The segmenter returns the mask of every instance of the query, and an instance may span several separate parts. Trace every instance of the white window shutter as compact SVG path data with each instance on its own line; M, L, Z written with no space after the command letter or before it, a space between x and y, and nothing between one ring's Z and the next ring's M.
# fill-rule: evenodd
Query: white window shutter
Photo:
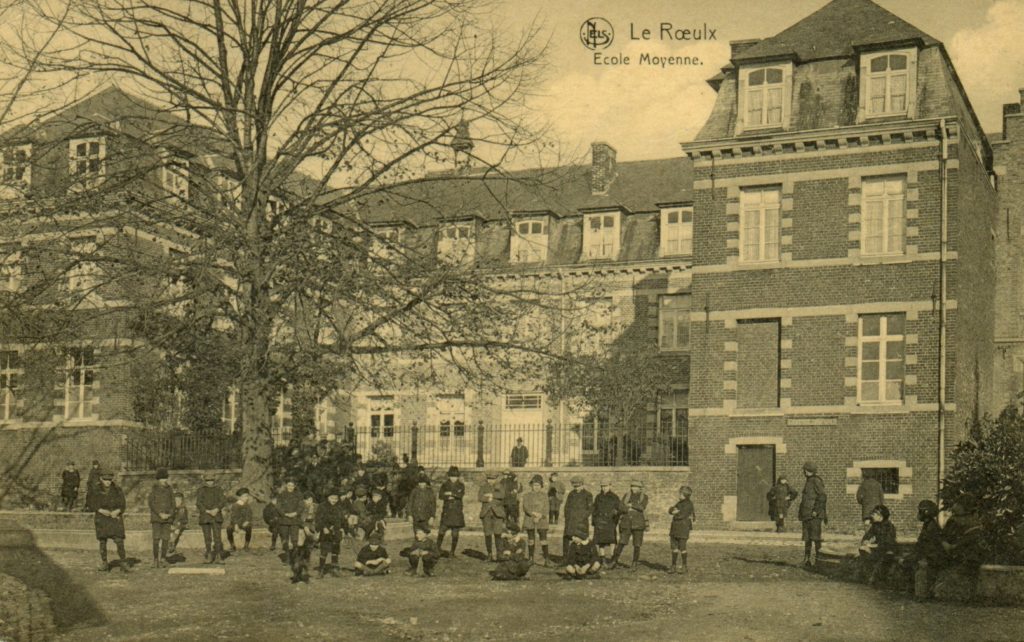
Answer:
M736 133L738 134L743 132L745 128L746 100L747 81L746 77L749 72L745 71L737 71L737 104Z
M791 63L783 68L784 77L783 82L782 111L782 120L781 125L783 129L787 130L791 128L791 111L794 98L793 89L793 67Z
M908 119L913 119L917 117L918 76L918 71L917 58L918 52L915 48L906 52L908 57L907 84L907 115Z
M868 60L866 56L862 55L861 58L859 82L857 122L863 122L866 117L866 107L868 91L868 83L869 75Z

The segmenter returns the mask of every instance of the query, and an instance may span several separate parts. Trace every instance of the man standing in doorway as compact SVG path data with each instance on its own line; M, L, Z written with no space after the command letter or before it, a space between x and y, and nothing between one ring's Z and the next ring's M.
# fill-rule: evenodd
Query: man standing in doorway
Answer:
M817 466L811 462L806 462L803 467L806 480L799 508L798 517L802 523L802 532L805 552L804 559L804 565L809 567L814 566L821 548L822 540L822 524L827 522L826 504L827 498L823 482L817 474ZM811 553L812 545L814 549L814 558Z

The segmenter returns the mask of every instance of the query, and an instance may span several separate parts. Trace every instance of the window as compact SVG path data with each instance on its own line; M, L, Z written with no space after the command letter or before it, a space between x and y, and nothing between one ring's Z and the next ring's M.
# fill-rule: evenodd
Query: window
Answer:
M616 257L619 247L619 213L606 213L604 214L592 214L584 216L584 249L583 256L587 259L612 259Z
M279 395L277 407L272 417L272 437L275 444L282 444L287 443L290 438L292 430L291 400L285 391L281 391Z
M786 96L785 85L785 73L783 67L770 67L749 70L744 72L745 88L741 87L744 104L741 112L744 117L744 128L773 127L783 126Z
M16 400L15 393L17 389L18 377L21 373L19 369L19 356L17 351L0 351L0 420L7 421L14 419L16 408Z
M7 185L16 184L29 185L31 178L31 145L26 144L8 147L3 150L2 157L2 182Z
M861 468L862 479L873 478L880 482L884 494L889 495L898 495L900 492L900 469L897 467L887 467L883 468Z
M0 245L0 291L15 292L19 290L23 276L22 255L17 245Z
M658 320L659 324L659 346L662 351L685 350L689 348L689 327L690 295L666 295L659 298Z
M543 399L541 394L520 394L507 394L505 406L507 410L529 410L542 408Z
M545 261L547 257L548 245L547 224L540 220L523 220L515 223L510 241L510 260L514 263L533 263Z
M392 259L395 254L395 246L399 243L400 237L400 230L394 227L374 228L371 233L369 253L371 258L376 260L385 261Z
M335 407L332 399L328 396L321 399L317 402L314 408L314 426L317 436L324 437L329 433L333 423L333 416L335 411Z
M239 403L238 398L238 392L236 388L232 387L226 391L222 405L221 422L222 428L225 433L232 434L239 430L238 423L238 407Z
M908 90L910 86L910 77L909 73L911 57L908 53L886 53L866 58L867 73L866 84L867 93L866 106L868 116L905 114L908 110Z
M77 348L67 352L66 365L64 405L64 419L69 420L89 419L96 368L95 354L92 348Z
M395 434L396 418L396 412L394 406L394 396L371 396L368 400L368 405L370 425L370 434L371 438L393 438Z
M438 253L440 258L447 262L457 264L468 264L473 262L474 256L474 243L473 224L455 224L442 226L439 230L438 245Z
M758 319L756 320L740 320L737 325L738 352L737 357L737 408L779 408L779 391L780 319Z
M861 253L867 255L903 254L905 247L905 201L906 195L905 178L900 177L866 179L862 183L862 196Z
M452 395L439 395L436 400L436 409L438 417L439 436L443 438L454 437L465 437L466 423L465 400L463 394L454 394Z
M67 287L70 292L88 293L97 287L99 279L99 270L97 264L91 260L97 250L96 237L83 237L71 241L71 259L73 263L67 272Z
M161 171L161 178L162 186L165 192L184 201L189 199L189 191L190 169L189 161L179 157L169 157L165 161Z
M877 315L862 315L859 320L858 363L858 402L867 404L880 403L900 403L903 399L905 336L904 338L905 314L879 314Z
M670 459L669 465L688 465L688 393L681 391L671 393L659 398L658 415L658 429L659 437L668 443Z
M70 173L80 182L90 186L105 175L106 145L105 138L101 137L94 138L72 139L69 144L70 150Z
M584 418L581 424L581 447L584 453L597 453L601 445L607 438L609 431L609 422L607 418L591 414Z
M693 246L693 208L676 208L661 211L661 256L688 255L692 254Z
M744 262L779 261L780 230L781 191L779 187L746 188L741 192L740 233L740 260Z

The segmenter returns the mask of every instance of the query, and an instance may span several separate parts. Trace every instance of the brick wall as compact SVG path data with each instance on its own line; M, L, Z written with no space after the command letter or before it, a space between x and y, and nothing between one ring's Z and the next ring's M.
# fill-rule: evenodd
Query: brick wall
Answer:
M996 283L995 332L998 348L994 355L994 376L993 405L998 407L1009 402L1024 389L1024 309L1021 305L1024 288L1024 271L1020 270L1024 262L1024 115L1019 114L1019 105L1008 105L1018 107L1016 114L1009 114L1004 117L1004 139L993 142L994 162L998 176L999 193L998 209L993 228L996 239Z

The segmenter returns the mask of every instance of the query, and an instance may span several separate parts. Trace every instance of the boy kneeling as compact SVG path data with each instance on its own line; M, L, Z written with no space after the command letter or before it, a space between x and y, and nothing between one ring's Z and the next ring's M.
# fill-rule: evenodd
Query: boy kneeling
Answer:
M532 556L529 549L528 537L522 533L516 524L510 523L506 527L499 543L499 561L496 568L491 574L492 578L499 581L520 580L525 578L532 564Z
M424 576L432 576L434 567L440 557L440 552L436 542L428 537L430 532L429 528L421 523L414 530L414 540L410 546L402 550L400 556L408 558L410 568L406 573L411 576L416 576L421 567Z
M578 529L572 536L566 557L565 575L570 579L583 579L591 577L595 578L600 577L601 564L599 560L597 547L586 531Z
M356 576L384 575L388 573L391 561L386 550L381 544L382 539L379 533L374 532L369 535L368 542L358 553L354 565Z

